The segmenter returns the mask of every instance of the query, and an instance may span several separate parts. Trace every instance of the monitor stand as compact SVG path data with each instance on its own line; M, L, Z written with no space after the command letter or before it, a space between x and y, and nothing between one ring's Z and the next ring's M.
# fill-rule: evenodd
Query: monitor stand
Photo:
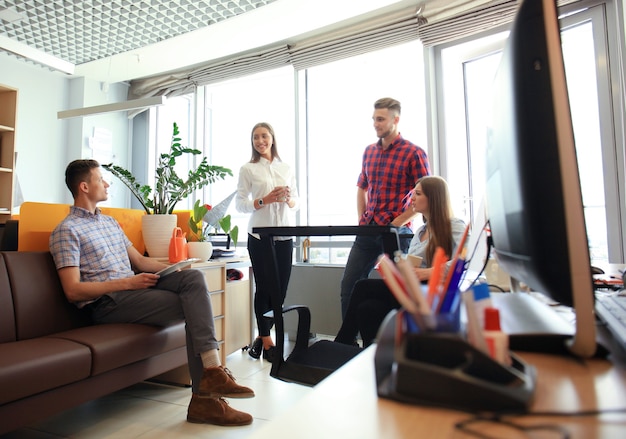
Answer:
M529 293L518 292L516 293L491 293L491 297L494 307L498 308L500 313L502 330L509 335L509 341L510 349L514 351L524 351L563 355L574 355L569 348L569 344L576 334L576 328L574 322L569 322L549 305L534 297ZM598 343L594 357L604 357L608 356L608 350ZM572 320L575 320L574 314L571 314Z

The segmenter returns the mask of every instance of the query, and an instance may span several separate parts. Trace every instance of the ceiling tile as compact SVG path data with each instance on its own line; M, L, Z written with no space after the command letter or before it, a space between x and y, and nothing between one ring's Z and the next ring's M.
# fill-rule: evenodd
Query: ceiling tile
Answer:
M135 49L213 24L274 2L275 0L174 0L167 1L149 0L0 0L0 10L7 9L16 14L22 14L26 19L14 22L0 21L0 35L10 38L76 64L80 64Z

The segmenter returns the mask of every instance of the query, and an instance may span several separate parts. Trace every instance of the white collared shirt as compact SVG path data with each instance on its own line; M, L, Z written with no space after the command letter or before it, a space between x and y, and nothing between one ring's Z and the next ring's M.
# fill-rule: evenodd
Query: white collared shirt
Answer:
M252 228L259 227L291 226L288 213L297 211L300 205L295 176L289 165L276 158L271 162L261 156L260 161L255 163L249 162L245 164L240 168L236 199L236 210L243 213L252 213L248 225L248 232L258 239L258 234L252 234ZM290 186L290 199L296 203L291 209L286 202L272 203L263 206L259 209L255 209L255 200L263 198L277 186Z

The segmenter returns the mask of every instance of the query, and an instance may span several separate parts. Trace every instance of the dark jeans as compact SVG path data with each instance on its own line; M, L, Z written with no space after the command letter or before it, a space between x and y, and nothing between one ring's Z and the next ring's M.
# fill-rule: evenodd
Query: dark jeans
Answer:
M160 279L154 288L113 292L102 297L92 305L88 305L95 323L138 323L161 326L180 320L185 320L188 363L194 392L198 393L200 380L204 371L200 353L219 348L216 340L212 308L204 275L200 270L189 269L173 273Z
M254 300L254 308L257 325L260 336L269 336L271 327L273 326L273 320L263 317L263 314L272 309L271 290L267 280L274 275L270 268L269 258L259 239L249 235L248 240L248 250L250 257L255 279L256 290ZM280 286L281 305L284 302L291 273L293 253L293 240L277 241L274 242Z
M342 317L345 317L352 292L355 285L358 280L368 278L377 261L378 257L383 253L383 244L381 236L374 236L358 235L355 240L350 252L341 283L341 299ZM407 252L412 238L400 238L400 250L405 253ZM399 234L413 234L410 228L404 226L397 229Z
M341 327L335 339L336 342L347 344L354 344L358 333L360 332L364 348L370 345L376 338L379 328L387 314L392 310L401 307L382 279L364 279L359 281L355 284L348 308Z

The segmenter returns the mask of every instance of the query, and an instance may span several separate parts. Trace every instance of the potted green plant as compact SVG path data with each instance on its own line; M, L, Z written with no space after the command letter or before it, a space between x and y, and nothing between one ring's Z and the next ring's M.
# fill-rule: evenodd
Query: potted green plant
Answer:
M228 175L233 176L231 169L220 166L209 165L204 156L196 168L189 171L185 180L176 173L175 167L177 159L185 154L189 154L193 156L202 154L200 150L183 146L179 134L178 124L174 121L171 143L169 152L161 154L155 171L155 184L153 188L148 185L139 183L130 171L117 165L109 164L101 165L104 169L110 172L124 183L130 190L132 194L140 203L147 213L142 219L142 233L148 254L152 257L166 257L172 231L176 224L176 216L173 211L177 203L202 188L220 179L224 179ZM165 220L165 224L160 223Z
M190 233L188 237L188 253L190 258L198 258L202 260L209 260L213 252L213 247L211 242L207 240L208 224L203 227L203 220L204 216L212 207L207 204L201 204L201 200L197 200L195 203L188 222Z
M232 199L232 194L213 208L210 204L202 204L200 200L196 201L191 215L188 222L190 233L188 241L189 257L197 257L204 260L209 259L213 251L213 246L210 237L218 234L222 229L228 238L228 242L232 241L236 248L238 237L238 226L231 227L231 218L230 214L220 217L223 213ZM213 215L207 215L210 211Z

